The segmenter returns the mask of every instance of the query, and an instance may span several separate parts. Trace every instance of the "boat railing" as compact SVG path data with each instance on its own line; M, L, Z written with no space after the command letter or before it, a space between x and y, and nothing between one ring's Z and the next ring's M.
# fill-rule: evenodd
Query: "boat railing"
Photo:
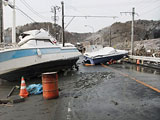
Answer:
M19 46L17 44L9 43L0 43L0 51L7 49L15 48Z

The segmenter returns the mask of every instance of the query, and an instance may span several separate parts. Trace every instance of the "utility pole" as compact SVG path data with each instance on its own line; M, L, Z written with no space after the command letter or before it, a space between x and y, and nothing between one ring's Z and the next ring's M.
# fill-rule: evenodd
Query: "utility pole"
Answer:
M16 18L15 5L15 0L13 0L13 16L11 17L13 17L12 30L12 43L16 43Z
M57 14L56 10L56 6L54 6L54 25L56 25L56 19L57 21L56 16L56 12Z
M0 0L0 43L4 42L3 41L3 7L2 0Z
M62 42L64 48L65 45L65 39L64 26L64 2L63 1L61 2L62 6Z
M57 23L56 25L57 19L57 10L60 11L60 7L58 6L52 6L51 8L51 12L54 13L53 19L54 23L54 26L56 41L58 36L57 35Z
M109 31L109 37L110 35L109 40L109 47L111 47L111 25Z
M135 8L132 8L132 21L131 34L131 55L134 55L134 20Z
M133 12L119 12L122 13L128 14L126 13L132 14L132 18L131 31L131 55L134 55L134 18L135 12L135 8L133 6L132 11Z
M54 6L54 23L55 35L56 41L57 39L57 31L56 20L57 20L56 17L56 6Z

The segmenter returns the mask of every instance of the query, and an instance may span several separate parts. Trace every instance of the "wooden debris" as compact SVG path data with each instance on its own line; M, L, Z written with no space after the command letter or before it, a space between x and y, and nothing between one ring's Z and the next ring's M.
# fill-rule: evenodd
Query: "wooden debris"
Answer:
M15 95L17 96L13 96L10 98L10 102L13 104L23 102L25 101L25 99L20 97L21 96Z
M14 91L16 87L15 85L13 88L12 86L12 88L8 95L7 94L7 98L11 96Z
M25 101L25 99L20 97L21 96L15 95L7 99L0 99L0 104L5 104L12 103L13 104L23 102Z
M8 99L0 99L0 104L6 104L11 101Z
M15 105L12 104L0 104L0 106L12 107Z

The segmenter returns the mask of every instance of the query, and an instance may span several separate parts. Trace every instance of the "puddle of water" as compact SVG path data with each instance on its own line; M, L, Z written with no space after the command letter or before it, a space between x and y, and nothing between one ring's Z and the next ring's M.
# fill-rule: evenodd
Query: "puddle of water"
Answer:
M160 70L158 69L156 69L148 67L141 66L137 65L129 64L123 63L125 64L118 64L112 65L112 67L122 69L120 68L132 70L144 73L149 73L157 75L160 75Z

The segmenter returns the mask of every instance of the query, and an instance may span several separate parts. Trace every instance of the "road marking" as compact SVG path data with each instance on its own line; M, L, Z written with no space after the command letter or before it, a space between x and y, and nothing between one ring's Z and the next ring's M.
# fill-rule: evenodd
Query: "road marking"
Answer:
M71 120L71 116L70 112L72 111L70 105L71 107L70 101L68 104L68 109L67 120Z
M67 115L67 120L71 120L71 119L70 115Z
M68 112L71 112L71 108L68 108Z
M115 71L124 76L136 81L137 82L155 91L159 93L160 93L160 90L154 87L152 87L152 86L145 83L141 81L136 79L137 78L132 77L127 74L121 72L106 65L102 64L101 64L103 67L111 69Z
M68 106L68 112L71 112L71 107L69 106L71 106L69 101Z

